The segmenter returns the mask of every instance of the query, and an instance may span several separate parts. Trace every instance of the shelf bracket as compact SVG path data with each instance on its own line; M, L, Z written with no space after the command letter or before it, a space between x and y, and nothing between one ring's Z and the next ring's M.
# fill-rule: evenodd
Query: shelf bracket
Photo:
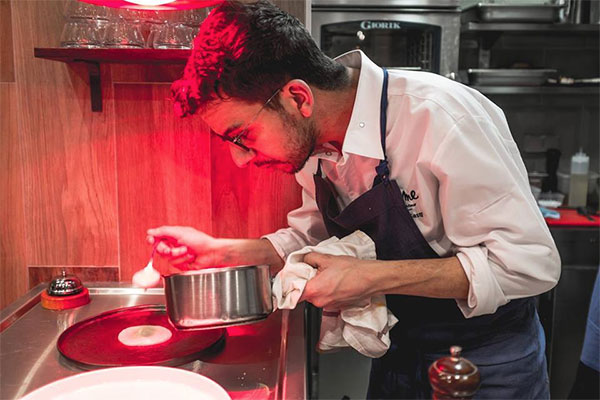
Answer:
M92 112L102 112L102 96L101 87L100 66L98 62L84 61L87 66L89 76L91 107Z

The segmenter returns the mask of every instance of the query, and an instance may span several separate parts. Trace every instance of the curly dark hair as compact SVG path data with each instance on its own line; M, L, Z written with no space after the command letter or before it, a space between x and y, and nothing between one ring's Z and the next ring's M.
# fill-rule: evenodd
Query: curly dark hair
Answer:
M260 0L253 3L243 3L236 1L227 1L212 10L200 27L199 32L194 41L194 48L185 68L183 77L172 84L171 89L175 113L181 117L194 114L213 100L234 98L249 102L264 102L278 89L291 79L300 79L323 90L332 90L347 86L349 81L344 67L322 53L308 32L298 19L281 10L267 0ZM276 100L268 105L274 108L281 107Z

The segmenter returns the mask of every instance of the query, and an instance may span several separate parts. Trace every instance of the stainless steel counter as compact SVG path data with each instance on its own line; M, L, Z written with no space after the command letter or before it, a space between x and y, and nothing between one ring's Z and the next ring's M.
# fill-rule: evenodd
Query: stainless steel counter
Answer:
M40 295L47 285L39 285L1 312L0 320L0 399L17 399L43 385L84 371L60 355L56 347L56 342L61 333L75 323L111 309L146 304L164 304L163 289L140 289L117 283L86 284L90 292L91 302L85 306L63 311L53 311L42 308L40 304ZM224 345L221 349L192 362L179 367L211 378L225 388L233 399L243 398L270 399L306 399L306 347L304 333L304 309L300 306L292 311L280 310L270 315L266 320L252 324L228 328Z

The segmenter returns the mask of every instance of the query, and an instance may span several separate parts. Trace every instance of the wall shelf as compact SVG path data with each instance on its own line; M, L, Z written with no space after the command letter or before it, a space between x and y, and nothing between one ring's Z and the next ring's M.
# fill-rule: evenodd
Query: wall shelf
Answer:
M484 94L507 95L538 94L553 94L560 95L564 94L575 95L593 95L597 96L600 95L600 86L470 86Z
M461 25L461 32L465 33L468 32L535 32L558 33L595 33L600 32L600 24L580 24L558 23L503 23L497 22L491 23L487 22L466 22Z
M98 112L102 111L102 100L100 74L100 63L106 63L135 64L185 64L192 50L168 49L169 50L150 49L111 49L99 48L95 49L85 48L34 48L34 57L69 63L80 62L87 64L90 85L91 103L92 111Z
M585 37L590 35L597 36L600 32L600 24L582 24L560 23L543 23L503 22L463 22L461 26L461 38L466 39L474 39L478 41L479 53L479 67L486 67L486 61L489 61L489 52L492 47L501 36L508 33L530 35L542 35L550 37L561 36Z
M34 56L38 58L42 58L65 62L85 62L108 63L150 64L184 64L191 53L191 50L178 50L171 49L167 50L151 49L117 49L99 48L95 49L89 48L34 48Z

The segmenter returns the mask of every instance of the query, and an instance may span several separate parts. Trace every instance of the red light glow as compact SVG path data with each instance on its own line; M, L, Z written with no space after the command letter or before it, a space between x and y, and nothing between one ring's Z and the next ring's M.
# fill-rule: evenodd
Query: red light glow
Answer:
M176 10L200 8L213 6L223 2L225 0L79 0L91 4L116 8L126 8L144 10Z
M171 3L176 0L123 0L137 5L148 6L160 6L166 4Z

